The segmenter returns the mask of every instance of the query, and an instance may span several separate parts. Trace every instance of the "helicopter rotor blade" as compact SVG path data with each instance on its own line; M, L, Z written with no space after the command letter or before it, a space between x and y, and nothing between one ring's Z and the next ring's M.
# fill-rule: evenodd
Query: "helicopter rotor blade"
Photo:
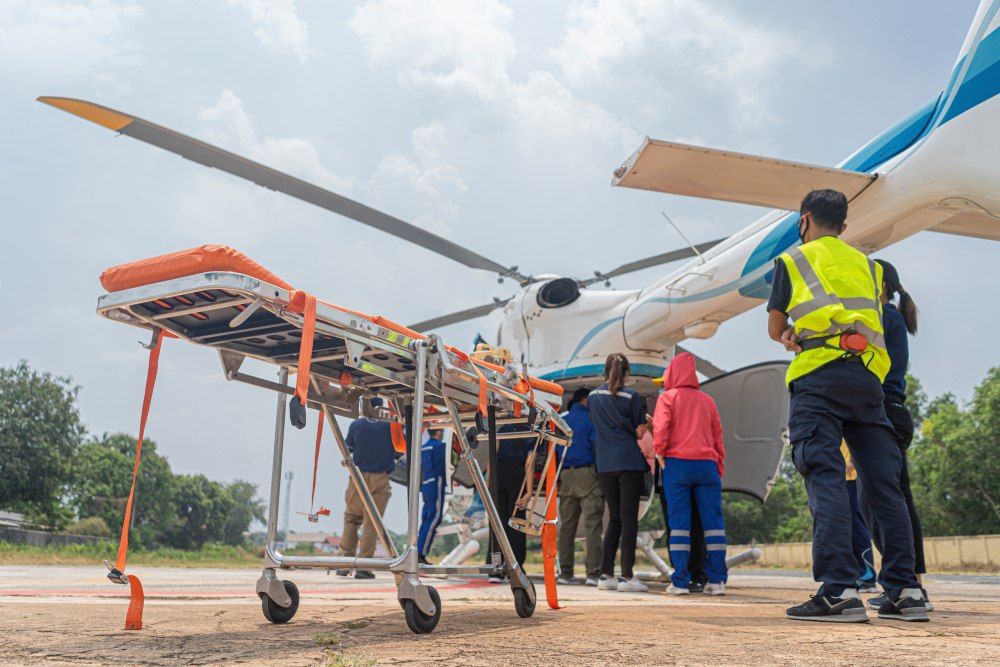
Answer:
M315 185L241 156L137 117L89 102L70 98L42 96L39 101L136 139L176 154L205 166L215 168L338 214L410 242L469 267L494 272L522 283L529 281L530 277L519 273L516 267L506 267L492 260L407 222Z
M486 315L498 308L502 307L512 299L508 298L503 300L497 299L492 303L479 306L456 312L409 325L409 328L422 332L481 317Z
M691 257L706 251L726 239L717 239L692 246L686 247L624 264L608 272L594 271L594 277L578 281L580 285L584 287L629 273Z
M687 353L694 357L696 365L696 370L703 375L710 379L717 377L727 372L702 357L679 345L675 345L675 354Z

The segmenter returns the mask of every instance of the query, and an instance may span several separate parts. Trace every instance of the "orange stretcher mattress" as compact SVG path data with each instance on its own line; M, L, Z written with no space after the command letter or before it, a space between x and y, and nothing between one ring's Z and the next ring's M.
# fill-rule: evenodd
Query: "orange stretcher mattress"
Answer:
M209 272L229 272L247 275L289 291L295 291L293 287L258 263L236 250L227 246L211 244L110 267L101 274L100 281L105 290L113 292ZM425 335L379 315L374 316L327 302L321 301L325 305L367 319L378 325L416 339L425 339ZM528 380L532 388L559 396L563 395L563 388L558 384L529 376ZM482 367L503 373L503 367L479 360L470 360ZM449 350L465 357L462 351L449 346Z

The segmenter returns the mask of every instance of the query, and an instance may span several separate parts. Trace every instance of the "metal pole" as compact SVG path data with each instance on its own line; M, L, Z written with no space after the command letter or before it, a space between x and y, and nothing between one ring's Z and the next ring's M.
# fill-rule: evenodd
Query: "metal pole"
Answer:
M274 549L276 543L279 508L284 435L285 415L286 406L284 394L278 393L277 402L274 443L269 506L268 510L267 539L267 545ZM280 385L287 385L288 375L288 368L280 367L278 377Z
M497 436L496 409L492 404L487 407L488 439L488 457L489 467L487 479L491 498L495 499L499 498L498 440ZM490 528L489 551L487 557L488 563L492 558L492 554L496 552L498 542L491 524Z
M417 549L418 532L419 528L422 475L421 464L421 445L423 425L424 400L427 366L427 343L419 340L416 344L416 362L413 409L408 458L409 475L408 486L408 522L407 545L413 549Z

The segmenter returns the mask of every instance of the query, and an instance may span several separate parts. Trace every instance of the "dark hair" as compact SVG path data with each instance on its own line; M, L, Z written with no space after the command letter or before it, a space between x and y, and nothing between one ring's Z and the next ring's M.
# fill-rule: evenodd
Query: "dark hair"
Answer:
M440 440L443 435L443 429L429 429L428 434L432 439Z
M830 189L821 189L809 192L803 199L800 206L800 216L808 213L812 214L812 219L821 227L838 231L842 228L847 216L848 204L846 196L841 192Z
M895 294L899 293L899 309L903 317L907 331L912 335L917 334L917 324L918 310L912 298L906 290L902 287L898 273L895 267L887 261L877 258L876 262L882 266L883 272L883 281L888 288L887 297L890 301Z
M589 395L591 390L586 387L580 387L574 391L570 400L567 405L567 409L580 402L587 399Z
M625 378L630 370L629 362L623 354L619 353L614 353L608 356L605 364L604 375L607 381L609 390L613 395L623 387Z

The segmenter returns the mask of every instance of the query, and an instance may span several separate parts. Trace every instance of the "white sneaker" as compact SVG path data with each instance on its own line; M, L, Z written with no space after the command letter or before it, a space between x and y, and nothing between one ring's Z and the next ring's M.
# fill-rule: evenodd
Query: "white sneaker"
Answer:
M598 579L592 577L588 577L585 581L585 586L589 586L594 587L598 586Z
M489 583L494 584L501 584L505 582L505 577L498 575L490 575L488 579Z
M703 593L706 595L715 596L723 596L726 594L725 589L725 583L709 583L705 585Z
M614 577L606 575L601 575L598 581L597 586L598 590L617 590L618 586L618 581Z
M673 595L689 595L690 591L686 588L677 587L672 583L666 588L665 593Z
M619 577L618 579L617 592L647 592L649 588L636 577L630 579L626 579Z

